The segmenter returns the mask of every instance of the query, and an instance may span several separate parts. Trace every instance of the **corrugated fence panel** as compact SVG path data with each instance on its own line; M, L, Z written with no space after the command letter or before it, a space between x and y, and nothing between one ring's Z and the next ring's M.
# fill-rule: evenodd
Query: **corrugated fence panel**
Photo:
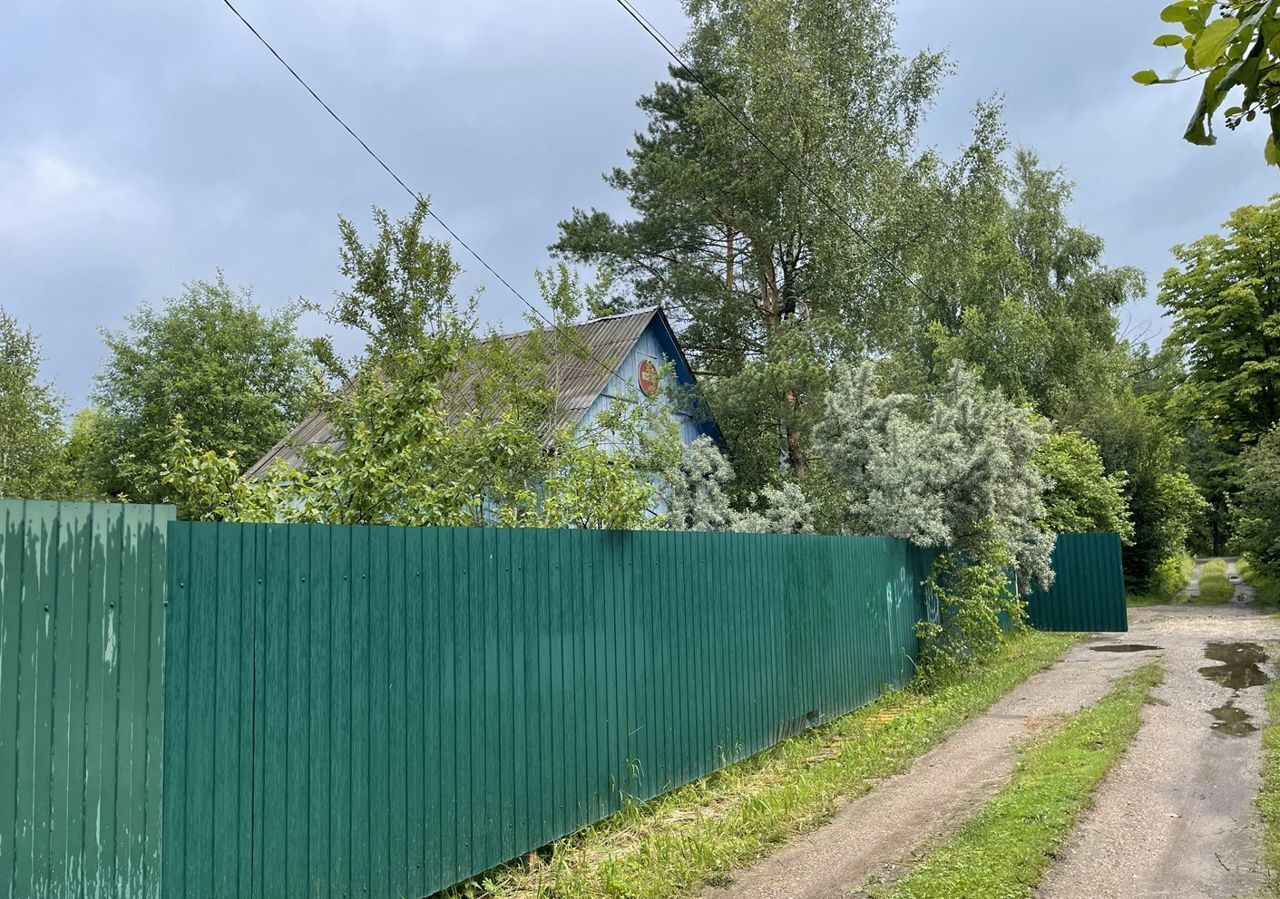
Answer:
M15 899L61 899L65 898L142 899L160 896L163 637L167 523L174 518L174 507L0 500L0 895Z
M1045 631L1088 632L1128 632L1125 586L1121 564L1121 541L1117 533L1060 534L1054 551L1053 564L1056 575L1054 585L1047 591L1035 591L1028 599L1029 622L1033 627Z
M421 897L558 838L618 810L626 796L647 799L872 700L909 677L916 651L914 623L927 613L921 587L932 555L890 539L579 531L334 527L177 523L170 528L170 608L165 689L170 716L165 734L164 895L195 897Z

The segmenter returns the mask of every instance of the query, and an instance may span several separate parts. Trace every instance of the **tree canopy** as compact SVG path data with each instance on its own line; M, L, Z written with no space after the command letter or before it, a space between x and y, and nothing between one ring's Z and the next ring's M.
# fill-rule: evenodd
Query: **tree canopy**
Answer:
M273 314L260 311L247 291L234 289L220 275L212 282L196 281L157 308L147 304L128 318L125 331L102 331L108 354L97 376L93 396L103 415L102 445L112 477L105 486L107 494L127 496L134 501L163 501L167 494L162 478L174 417L181 414L193 441L200 446L233 455L242 467L251 463L281 438L313 406L317 377L314 362L294 328L300 310L291 306Z
M47 498L64 497L62 442L62 400L50 384L41 381L41 355L37 339L30 329L21 327L17 320L0 308L0 497Z
M1050 415L1060 393L1088 392L1105 354L1115 350L1115 310L1143 288L1137 270L1104 265L1102 240L1068 221L1071 184L1058 172L1042 168L1032 151L1009 152L998 106L988 101L975 107L973 137L952 163L918 144L918 130L950 65L942 54L903 55L895 45L892 3L881 0L687 2L693 28L683 51L694 71L679 68L638 102L649 122L629 153L629 164L605 176L632 207L630 219L579 208L564 222L554 252L613 271L635 304L665 303L704 382L711 408L733 446L735 499L761 495L763 486L808 475L812 437L835 362L856 362L870 352L894 358L890 381L916 393L945 383L955 361L978 369L985 383ZM700 86L704 82L734 111L732 115Z
M421 234L428 207L424 203L400 222L375 209L376 238L367 244L345 220L341 227L343 270L351 282L330 312L330 320L355 328L366 337L364 354L346 363L325 352L330 365L349 374L319 405L333 432L329 442L296 446L298 464L281 460L258 478L243 477L237 456L204 448L181 419L175 424L165 481L190 516L230 520L458 526L491 525L630 529L662 524L655 512L656 476L672 465L680 452L676 421L663 401L639 395L613 406L595 423L607 436L554 425L556 396L547 374L555 354L582 352L563 325L532 333L516 347L478 328L473 301L459 300L453 290L458 270L447 245ZM594 297L566 270L550 271L540 279L549 304L560 311L574 310Z
M1179 267L1169 269L1162 280L1159 298L1173 320L1168 342L1181 350L1186 376L1175 391L1174 406L1183 419L1201 422L1212 439L1234 450L1253 444L1280 419L1280 253L1280 201L1280 197L1264 206L1245 206L1233 211L1225 225L1225 234L1209 234L1190 244L1172 248Z

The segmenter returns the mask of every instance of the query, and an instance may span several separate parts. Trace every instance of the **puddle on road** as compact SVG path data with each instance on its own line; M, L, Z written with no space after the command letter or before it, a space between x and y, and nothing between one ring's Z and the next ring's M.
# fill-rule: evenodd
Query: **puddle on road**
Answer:
M1226 705L1210 710L1210 714L1217 720L1210 726L1213 730L1228 736L1242 737L1257 730L1256 726L1251 723L1251 715L1229 702Z
M1160 646L1141 644L1113 644L1111 645L1103 645L1090 647L1092 651L1099 652L1122 653L1128 653L1160 650Z
M1224 643L1212 642L1206 646L1205 657L1223 664L1203 667L1198 670L1203 676L1228 689L1238 690L1261 685L1269 682L1270 678L1259 666L1268 656L1259 644L1247 642Z

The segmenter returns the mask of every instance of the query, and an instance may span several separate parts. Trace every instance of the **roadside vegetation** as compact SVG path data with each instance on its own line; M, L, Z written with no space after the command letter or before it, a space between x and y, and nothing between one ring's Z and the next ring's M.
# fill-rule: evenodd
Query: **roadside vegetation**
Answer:
M1259 568L1253 564L1247 556L1237 561L1237 569L1242 581L1253 587L1256 593L1256 598L1258 602L1269 605L1280 605L1280 576L1274 576Z
M1280 679L1273 679L1266 689L1266 706L1269 722L1262 734L1263 759L1261 769L1262 784L1255 801L1263 823L1262 833L1263 851L1269 874L1269 885L1275 895L1280 895ZM1272 658L1276 662L1277 653L1273 647Z
M1194 571L1195 563L1193 558L1184 552L1167 559L1158 566L1146 588L1129 594L1128 601L1129 606L1140 606L1171 603L1182 589L1188 584Z
M726 882L734 868L749 864L789 838L823 824L845 802L869 791L879 780L899 772L1017 684L1053 662L1078 637L1028 631L1010 639L995 658L968 679L927 695L903 689L833 722L787 740L755 756L653 800L629 806L620 813L546 848L532 864L526 861L509 864L442 894L447 897L520 897L553 895L560 899L584 899L601 896L646 899L697 895L705 885Z
M1058 847L1073 829L1080 812L1088 806L1093 792L1120 757L1139 729L1142 707L1149 691L1163 679L1160 665L1153 662L1121 680L1113 690L1097 704L1070 716L1061 726L1026 745L1010 783L956 831L946 843L933 850L898 883L882 895L890 899L950 899L957 896L1030 897Z
M1225 561L1221 559L1212 559L1204 564L1199 581L1199 596L1191 599L1191 603L1197 605L1208 605L1219 604L1229 601L1234 594L1234 586L1226 576L1227 566Z

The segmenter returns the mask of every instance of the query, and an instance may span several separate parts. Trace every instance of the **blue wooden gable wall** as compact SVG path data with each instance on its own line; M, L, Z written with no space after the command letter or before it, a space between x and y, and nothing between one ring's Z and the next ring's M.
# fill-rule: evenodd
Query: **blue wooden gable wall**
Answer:
M634 396L639 389L638 376L639 367L646 358L658 367L670 361L673 365L672 374L680 386L692 386L696 381L661 314L654 316L629 353L617 367L615 373L581 419L579 428L591 428L600 413L617 397ZM718 428L712 420L704 414L693 414L693 410L677 409L673 407L680 424L682 440L686 445L702 435L710 437L724 450L724 441Z

